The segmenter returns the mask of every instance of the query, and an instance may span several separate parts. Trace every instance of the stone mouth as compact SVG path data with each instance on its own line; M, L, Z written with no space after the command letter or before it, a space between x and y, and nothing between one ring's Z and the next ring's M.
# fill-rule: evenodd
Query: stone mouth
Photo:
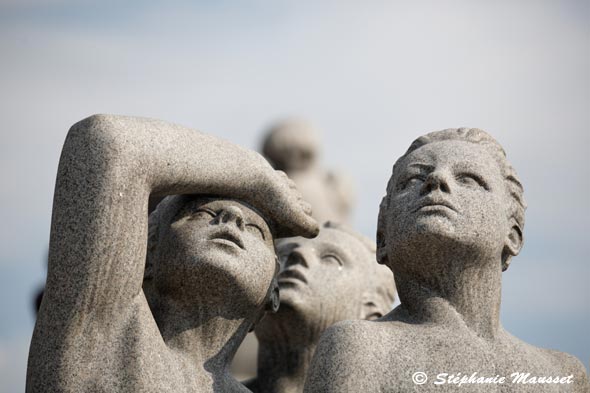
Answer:
M240 248L244 250L244 244L241 238L240 234L235 231L228 228L223 229L214 231L209 237L209 240L223 240L228 241L234 244Z
M280 273L278 278L279 282L283 280L292 280L292 279L300 281L306 284L307 284L307 280L305 276L302 272L297 269L286 269Z
M434 200L432 199L427 199L420 202L417 206L412 212L416 212L420 210L432 210L437 209L443 207L451 210L457 213L457 209L449 202L445 200L439 199Z

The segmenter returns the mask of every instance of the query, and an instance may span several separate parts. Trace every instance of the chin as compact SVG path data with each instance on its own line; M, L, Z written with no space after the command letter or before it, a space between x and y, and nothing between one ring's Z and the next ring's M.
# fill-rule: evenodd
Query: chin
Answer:
M183 286L193 292L196 298L216 300L222 303L232 304L236 308L252 309L260 307L265 300L268 289L271 284L271 276L266 280L263 281L261 275L248 274L249 272L244 271L245 265L238 263L234 260L227 260L217 256L216 258L201 260L199 266L193 269L190 276L182 280L187 284ZM186 281L192 281L192 285Z
M294 311L299 312L306 312L311 306L307 298L301 291L296 288L286 288L280 287L280 306L277 314Z
M279 287L280 299L280 304L282 308L284 306L289 307L293 307L304 303L304 296L298 288L288 286L288 288L282 285Z
M424 216L417 219L414 225L416 235L420 236L421 235L438 237L443 238L453 238L458 234L454 223L449 218L442 216L432 215L430 216Z
M214 282L221 281L234 281L238 282L247 280L260 282L265 273L258 271L259 276L257 280L253 272L257 266L252 266L250 258L243 250L234 248L233 246L220 244L211 244L207 247L201 248L194 258L192 263L193 269L198 276L199 281L210 280ZM272 277L270 275L269 282Z
M430 216L422 217L417 220L405 225L398 226L391 232L392 244L394 249L402 249L422 247L430 247L441 244L454 243L460 240L460 236L454 224L444 217Z

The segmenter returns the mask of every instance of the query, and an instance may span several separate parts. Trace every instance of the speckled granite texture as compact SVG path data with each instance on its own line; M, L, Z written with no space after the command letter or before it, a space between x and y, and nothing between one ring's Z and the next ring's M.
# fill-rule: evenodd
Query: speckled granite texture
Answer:
M378 321L347 321L332 326L322 336L311 365L305 388L305 392L496 392L588 392L588 380L583 365L574 357L564 353L534 347L509 334L499 323L502 272L508 268L512 257L518 254L523 244L524 210L523 189L499 144L485 132L475 129L451 129L429 134L417 139L396 163L380 208L377 237L377 259L393 270L401 305ZM507 379L502 383L465 383L461 386L448 380L448 375L470 376ZM531 383L533 377L565 378L563 383ZM521 383L513 383L513 373L531 373Z
M273 243L274 236L316 236L318 228L309 208L283 173L277 172L259 155L219 139L182 127L155 120L117 116L96 115L75 124L68 133L60 159L54 199L47 284L31 344L27 375L27 392L221 392L246 391L243 386L228 374L228 365L242 339L267 310L276 310L278 306L276 274L279 270ZM148 199L150 195L178 194L165 199L150 217L148 242Z
M276 314L267 315L255 329L260 344L259 348L257 377L246 384L252 391L260 393L279 393L302 392L309 365L321 334L330 326L339 321L355 319L376 319L390 311L394 300L395 288L392 272L375 262L375 242L344 226L329 222L322 226L319 236L314 239L306 239L299 237L280 240L276 248L283 263L278 280L281 298L280 307Z

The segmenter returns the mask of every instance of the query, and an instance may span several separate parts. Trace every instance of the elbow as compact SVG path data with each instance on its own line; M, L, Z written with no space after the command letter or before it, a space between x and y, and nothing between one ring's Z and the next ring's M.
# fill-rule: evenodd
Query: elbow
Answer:
M102 114L95 114L84 119L74 124L70 129L66 138L65 146L70 142L76 142L79 140L84 143L99 146L117 143L117 140L122 138L126 128L122 121L122 116Z
M62 149L57 177L67 177L76 176L80 178L88 176L101 176L98 174L112 173L114 169L116 172L123 173L130 171L135 172L137 168L137 153L131 130L124 117L111 115L93 115L74 124L70 129L67 135Z
M133 152L133 142L131 136L130 128L125 117L121 116L100 114L95 114L76 123L70 128L63 146L62 153L62 159L69 157L75 157L80 160L99 160L103 162L120 158L125 156Z

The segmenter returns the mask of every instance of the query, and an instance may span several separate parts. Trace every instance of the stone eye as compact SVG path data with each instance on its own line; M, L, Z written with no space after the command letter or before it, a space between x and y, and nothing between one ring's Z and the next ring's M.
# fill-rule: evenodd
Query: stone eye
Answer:
M263 231L257 225L251 224L246 224L246 228L248 232L255 236L260 238L264 240L266 239Z
M338 266L342 266L343 264L340 258L334 254L326 254L321 257L322 261L332 264L334 264Z
M424 181L424 176L420 175L415 175L407 178L403 181L401 183L398 188L399 190L403 190L411 186L417 185L423 183Z
M214 218L218 215L215 212L209 209L201 208L199 208L191 217L191 219L197 219L201 218L205 219L206 218Z
M456 178L458 182L468 187L480 187L486 190L488 190L489 189L486 182L478 176L473 174L467 173L462 173L458 175L457 174Z

